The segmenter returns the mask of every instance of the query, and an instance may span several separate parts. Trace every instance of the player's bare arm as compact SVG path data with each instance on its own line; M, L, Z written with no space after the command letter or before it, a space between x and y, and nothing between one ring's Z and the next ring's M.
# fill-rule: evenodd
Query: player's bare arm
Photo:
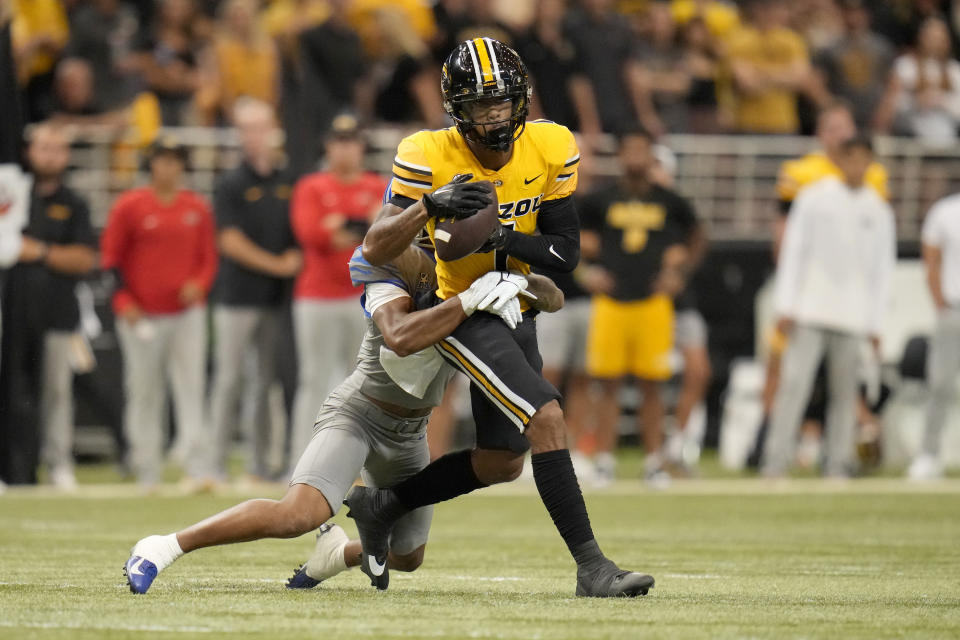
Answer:
M538 274L531 273L525 276L528 282L528 286L526 291L536 296L536 299L529 300L529 304L538 311L552 313L557 311L563 307L564 303L564 294L554 283L551 278Z
M381 331L387 346L401 357L415 353L434 344L450 334L467 316L458 298L454 297L430 309L419 311L413 311L413 300L409 298L396 299L377 308L373 315L373 320Z

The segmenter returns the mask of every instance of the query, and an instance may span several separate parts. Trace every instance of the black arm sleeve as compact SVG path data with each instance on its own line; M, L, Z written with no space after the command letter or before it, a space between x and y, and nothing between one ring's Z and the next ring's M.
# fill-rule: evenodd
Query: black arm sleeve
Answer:
M570 196L561 199L544 202L539 212L537 225L541 235L533 236L509 230L504 250L506 253L535 267L550 269L562 272L572 272L579 262L580 251L579 238L579 222L573 200Z

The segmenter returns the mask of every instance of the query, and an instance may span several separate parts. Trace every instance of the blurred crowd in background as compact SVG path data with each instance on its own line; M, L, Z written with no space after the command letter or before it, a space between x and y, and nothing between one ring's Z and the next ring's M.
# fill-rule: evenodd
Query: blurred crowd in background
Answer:
M287 150L295 168L305 169L317 158L318 142L337 113L350 110L365 123L414 123L431 128L446 126L437 83L439 65L456 42L480 35L494 37L515 48L528 65L535 88L534 117L547 117L589 137L640 123L651 133L813 133L816 110L837 97L855 105L856 124L868 131L917 136L941 145L955 138L960 109L960 66L951 52L960 26L958 3L947 0L740 0L471 0L406 1L362 0L6 0L13 10L13 49L29 122L51 118L77 124L136 128L147 141L160 125L224 125L237 96L253 96L277 107L287 138Z
M125 373L124 468L148 487L162 480L168 379L177 432L172 452L195 488L228 479L227 452L243 423L250 479L280 478L304 445L319 402L351 367L363 326L345 264L379 206L388 180L364 165L364 131L385 124L408 129L449 127L439 92L439 64L459 41L489 35L515 48L529 69L534 89L531 118L547 117L576 131L585 156L609 134L620 137L618 170L670 191L675 160L658 141L668 134L816 134L832 168L857 132L915 137L934 149L955 145L960 121L960 64L955 55L960 29L960 1L919 0L407 0L8 0L0 2L9 33L23 121L34 124L25 157L34 178L34 210L55 219L26 229L19 274L10 273L5 287L4 352L0 480L35 482L38 465L58 487L74 487L71 374L93 366L76 330L91 314L72 287L97 267L117 278L113 306ZM648 454L663 447L666 453L646 466L648 481L693 472L705 432L704 400L711 377L707 327L692 297L669 285L675 317L677 393L667 407L656 397L663 375L642 382L638 413ZM546 375L568 393L572 439L594 460L580 460L580 474L601 484L612 480L621 391L617 385L593 387L585 365L590 298L612 287L597 268L563 285L576 319L548 330ZM150 184L124 193L112 206L105 230L94 229L84 202L63 185L71 135L84 129L126 140L143 152ZM238 131L243 163L220 177L212 204L184 189L187 151L164 127L232 127ZM449 446L464 396L454 385L430 432L436 454ZM591 266L604 266L602 212L593 227L584 223L584 253ZM811 163L785 170L778 197L789 209ZM700 262L707 241L691 210L681 243ZM170 211L171 228L157 242L137 236L136 227L167 229L162 212ZM870 402L857 401L857 424L876 425ZM768 380L777 378L783 344L772 350ZM775 380L764 391L763 414L774 412ZM886 179L867 174L866 182L886 198ZM778 252L785 225L775 221L774 253ZM759 466L762 434L749 461ZM855 473L849 461L832 475ZM653 269L670 256L665 243ZM625 142L641 129L639 148ZM588 185L594 192L614 188L600 182ZM56 292L37 300L39 286ZM845 175L841 167L813 173ZM804 434L820 442L820 428Z

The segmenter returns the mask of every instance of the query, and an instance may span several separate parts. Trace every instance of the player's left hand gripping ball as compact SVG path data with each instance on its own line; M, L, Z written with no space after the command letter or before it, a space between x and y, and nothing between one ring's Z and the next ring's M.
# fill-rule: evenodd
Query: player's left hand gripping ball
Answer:
M428 214L432 217L439 218L463 219L471 216L491 203L491 191L489 182L468 182L473 178L473 174L458 174L448 183L423 197L423 202Z

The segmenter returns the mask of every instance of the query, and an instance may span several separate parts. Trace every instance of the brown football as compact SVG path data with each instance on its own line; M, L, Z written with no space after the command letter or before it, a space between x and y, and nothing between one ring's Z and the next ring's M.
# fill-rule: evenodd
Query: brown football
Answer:
M451 261L460 259L474 252L482 246L499 224L499 208L495 189L490 181L477 181L489 185L492 202L472 216L464 219L441 218L437 221L434 233L434 242L437 257L444 261Z

